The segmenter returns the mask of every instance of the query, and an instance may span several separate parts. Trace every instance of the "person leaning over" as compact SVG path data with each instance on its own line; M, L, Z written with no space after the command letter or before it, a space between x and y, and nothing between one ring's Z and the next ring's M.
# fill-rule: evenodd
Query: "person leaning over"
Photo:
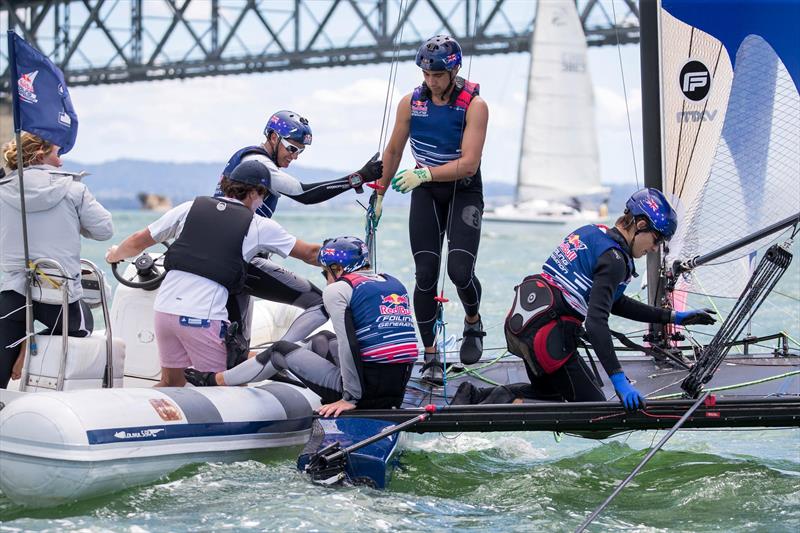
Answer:
M259 162L245 162L238 166L221 185L224 196L219 198L202 196L173 208L146 228L128 237L118 246L111 246L106 255L106 261L113 263L134 256L158 242L175 238L165 257L166 276L158 291L154 305L154 323L162 370L159 386L185 386L184 369L190 366L203 371L220 371L226 368L227 353L224 341L228 320L226 305L229 293L238 293L243 289L248 263L255 255L264 252L295 257L315 266L319 246L296 239L274 221L253 215L270 186L270 171Z
M314 335L303 343L292 343L282 340L248 361L222 373L196 373L195 379L207 385L238 385L272 378L279 370L288 370L321 398L323 405L318 412L323 416L338 416L341 412L353 409L376 409L400 407L417 353L416 336L407 291L400 281L390 275L374 273L369 264L367 246L361 239L346 236L326 240L320 249L319 258L328 285L323 292L324 302L335 332L323 331Z

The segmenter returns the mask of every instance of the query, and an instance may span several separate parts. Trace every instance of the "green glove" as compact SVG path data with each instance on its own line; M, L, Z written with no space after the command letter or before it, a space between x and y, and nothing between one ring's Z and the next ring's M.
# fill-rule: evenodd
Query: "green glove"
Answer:
M409 192L423 183L432 181L432 176L431 171L426 167L415 169L408 169L398 172L392 179L392 188L397 191L403 193Z

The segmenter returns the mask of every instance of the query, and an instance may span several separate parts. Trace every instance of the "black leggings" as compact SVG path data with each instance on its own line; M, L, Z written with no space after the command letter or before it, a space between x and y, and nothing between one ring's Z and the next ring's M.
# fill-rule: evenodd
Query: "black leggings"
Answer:
M552 401L585 402L594 401L605 401L606 397L593 378L594 375L582 358L576 353L570 357L566 363L553 373L535 377L526 363L525 368L537 399Z
M0 295L0 388L6 388L11 375L12 368L20 351L21 344L8 349L8 347L24 337L26 333L25 302L25 296L13 291L2 291ZM94 324L90 308L85 302L79 300L68 305L69 320L68 335L75 337L85 337L91 334ZM54 334L60 336L62 329L61 311L63 306L40 303L33 301L33 315L34 319L44 324L48 329L36 333L40 335Z
M251 338L250 329L252 318L249 314L250 307L249 302L250 295L263 299L286 304L301 308L305 311L295 319L281 340L296 342L308 336L327 321L329 317L323 306L322 291L311 282L294 274L273 261L262 258L256 258L248 265L247 280L244 293L229 296L228 305L229 320L240 322L243 328L243 334L248 344Z
M475 267L480 239L480 233L483 210L483 197L481 191L454 190L452 183L433 187L419 187L413 190L409 218L410 241L416 269L416 282L414 294L414 311L424 347L432 347L435 341L434 328L436 317L437 303L434 299L438 291L438 281L441 262L441 253L445 233L448 238L447 274L455 287L466 314L471 316L478 314L481 295L481 286L475 274Z

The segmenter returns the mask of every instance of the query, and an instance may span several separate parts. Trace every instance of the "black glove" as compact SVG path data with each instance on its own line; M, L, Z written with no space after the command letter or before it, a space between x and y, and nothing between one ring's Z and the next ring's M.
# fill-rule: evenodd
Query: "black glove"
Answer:
M362 178L365 183L373 182L381 178L383 173L383 165L382 161L378 160L379 154L377 151L376 154L359 170L357 172Z
M713 315L717 314L714 310L706 308L706 309L697 310L677 311L675 315L674 323L680 325L686 326L687 325L711 325L716 322L716 318Z

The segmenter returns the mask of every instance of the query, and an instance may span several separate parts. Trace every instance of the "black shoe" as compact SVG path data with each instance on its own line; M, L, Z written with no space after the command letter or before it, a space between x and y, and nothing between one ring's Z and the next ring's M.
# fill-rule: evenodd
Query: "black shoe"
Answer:
M462 343L460 347L460 359L463 364L467 365L477 363L480 359L482 355L483 345L483 338L486 334L483 330L482 322L480 317L477 322L470 324L465 319Z
M199 371L193 368L186 368L184 371L186 381L197 387L210 386L217 386L215 377L216 373L214 372L205 372Z
M426 352L424 356L425 362L421 370L422 375L421 380L435 386L441 386L444 382L444 372L445 368L437 353L428 353Z

